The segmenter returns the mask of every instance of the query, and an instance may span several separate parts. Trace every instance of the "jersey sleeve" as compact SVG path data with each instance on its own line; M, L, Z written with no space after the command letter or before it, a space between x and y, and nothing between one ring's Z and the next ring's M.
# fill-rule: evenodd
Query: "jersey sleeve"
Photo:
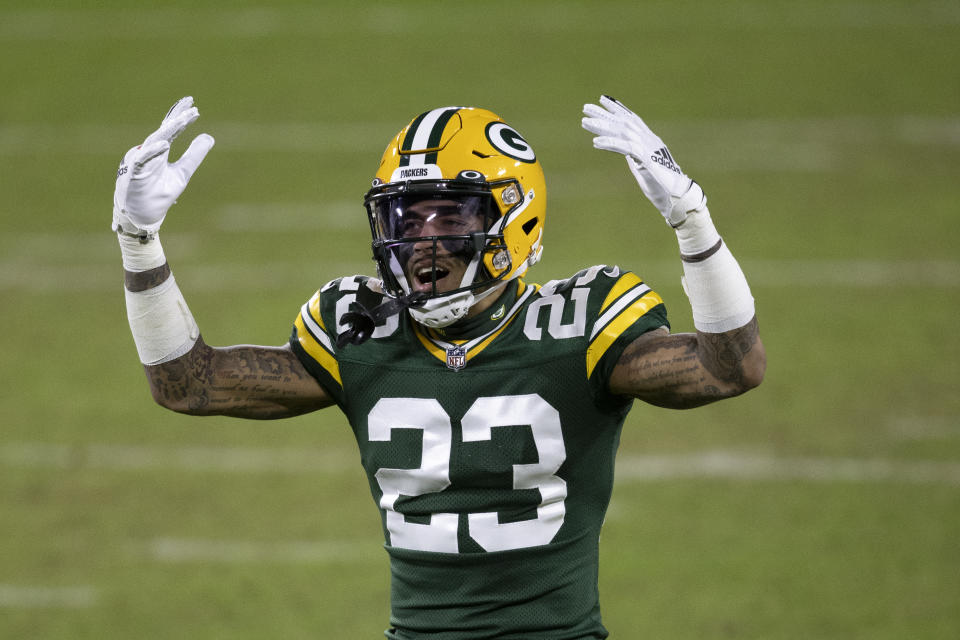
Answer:
M591 298L592 324L588 324L586 359L587 375L596 397L608 397L608 382L619 359L626 347L637 338L647 332L662 327L669 328L666 308L660 296L637 275L631 272L621 272L617 266L600 269L592 287ZM598 308L595 303L601 300Z
M336 279L316 292L301 308L294 322L290 342L293 351L307 370L331 395L339 404L343 404L343 389L336 347L336 335L332 310L335 306L334 296L338 289Z

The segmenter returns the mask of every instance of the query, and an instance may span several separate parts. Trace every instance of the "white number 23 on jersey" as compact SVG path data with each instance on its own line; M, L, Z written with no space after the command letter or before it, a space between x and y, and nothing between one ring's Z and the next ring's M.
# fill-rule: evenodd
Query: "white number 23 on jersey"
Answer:
M468 514L468 535L486 551L501 551L549 544L564 522L567 490L565 481L555 475L566 457L558 411L537 394L478 398L461 420L463 442L490 441L493 428L505 428L522 424L531 426L539 463L513 465L513 490L539 489L541 496L536 519L499 524L497 512ZM409 522L393 508L400 495L415 496L442 491L450 486L450 464L453 429L450 418L436 399L382 398L370 411L368 423L369 441L389 442L393 429L417 429L423 431L421 467L412 469L380 468L375 476L382 491L380 507L384 509L392 546L415 550L458 553L458 515L454 513L433 513L428 524Z

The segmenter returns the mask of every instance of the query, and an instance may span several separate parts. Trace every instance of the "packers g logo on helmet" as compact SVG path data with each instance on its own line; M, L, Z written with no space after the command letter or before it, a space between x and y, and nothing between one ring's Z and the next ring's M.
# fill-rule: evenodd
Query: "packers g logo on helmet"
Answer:
M491 122L486 126L485 133L489 142L498 150L507 156L523 162L536 162L535 154L530 146L518 132L505 123L501 122Z
M499 289L496 285L518 277L539 260L546 207L546 190L542 169L530 144L501 118L488 110L468 107L443 107L419 114L391 140L382 157L373 185L364 197L373 236L373 252L386 292L395 297L409 296L413 290L404 266L412 243L433 239L435 256L438 246L464 259L469 265L459 286L449 291L431 291L424 306L410 309L411 316L427 326L443 327L465 316L472 304ZM481 233L405 238L399 231L397 216L410 203L428 198L454 200L477 211L483 220Z

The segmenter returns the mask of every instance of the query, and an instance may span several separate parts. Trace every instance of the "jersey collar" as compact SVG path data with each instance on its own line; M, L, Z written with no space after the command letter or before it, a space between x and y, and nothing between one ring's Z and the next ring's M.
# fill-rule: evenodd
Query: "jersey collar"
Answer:
M413 322L414 330L419 340L430 353L440 360L447 362L449 351L457 349L463 350L467 362L484 349L515 319L526 302L538 289L538 285L528 285L518 279L510 282L503 293L488 309L474 317L460 321L441 330L425 328Z
M432 329L432 333L442 340L467 340L487 333L495 328L505 316L507 311L517 299L519 283L516 279L507 283L500 295L487 309L475 316L462 319L444 328Z

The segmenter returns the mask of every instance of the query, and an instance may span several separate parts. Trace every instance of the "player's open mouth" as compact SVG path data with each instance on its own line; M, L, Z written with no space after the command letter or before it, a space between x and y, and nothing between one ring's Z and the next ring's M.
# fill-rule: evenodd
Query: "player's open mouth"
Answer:
M414 270L414 276L412 285L415 291L430 293L433 287L435 274L437 290L442 291L455 288L455 285L449 286L444 280L450 276L451 272L447 269L438 265L435 269L428 265L416 267Z

